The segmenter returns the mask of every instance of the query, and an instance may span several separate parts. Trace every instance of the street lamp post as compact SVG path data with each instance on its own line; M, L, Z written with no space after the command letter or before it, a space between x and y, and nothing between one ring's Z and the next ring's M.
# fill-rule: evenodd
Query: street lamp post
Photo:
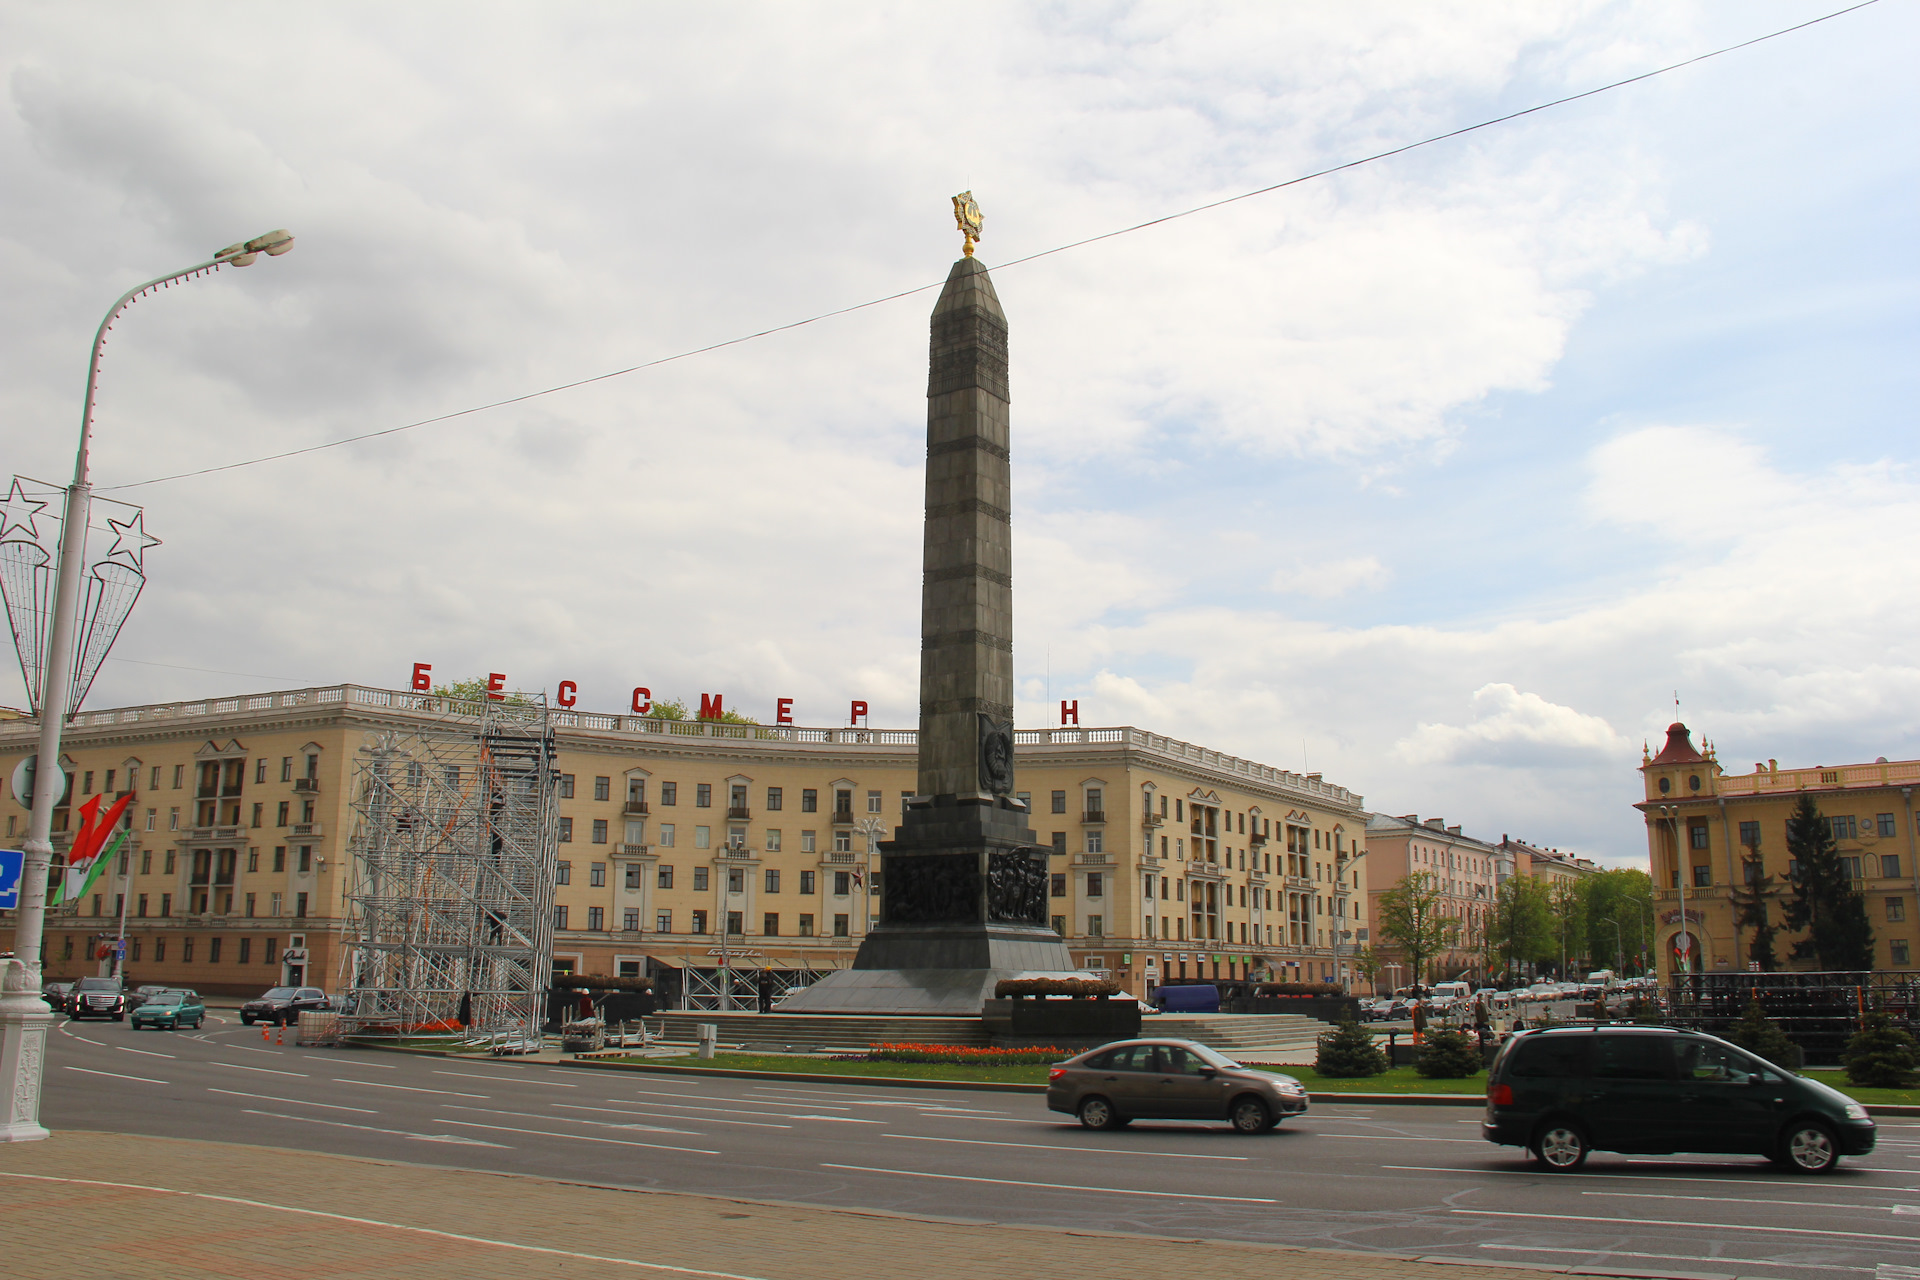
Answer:
M1614 927L1616 934L1616 977L1619 970L1624 968L1624 951L1620 926L1616 918L1600 918L1598 922L1610 924Z
M6 959L0 978L0 1098L6 1099L5 1123L0 1123L0 1141L32 1141L49 1136L37 1120L46 1029L53 1017L40 997L46 888L51 859L53 810L64 789L65 775L59 764L63 725L69 714L68 686L90 507L89 449L97 381L107 332L124 308L149 291L228 266L245 267L260 255L279 256L291 249L294 237L282 229L224 249L207 261L151 280L123 294L102 320L94 339L86 386L73 482L66 490L60 548L39 698L40 732L29 830L22 846L23 864L12 956Z
M1680 929L1679 938L1688 945L1685 951L1679 952L1681 964L1687 975L1691 976L1693 963L1692 950L1697 941L1691 934L1685 894L1688 867L1683 856L1678 824L1679 805L1675 804L1662 804L1655 807L1667 820L1672 837L1675 862L1675 881L1678 897L1678 909Z

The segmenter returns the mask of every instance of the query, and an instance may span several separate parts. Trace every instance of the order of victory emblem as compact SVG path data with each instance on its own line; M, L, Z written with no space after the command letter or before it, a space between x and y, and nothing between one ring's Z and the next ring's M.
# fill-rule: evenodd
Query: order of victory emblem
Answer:
M964 236L964 255L970 257L974 254L975 244L981 238L984 216L972 193L968 191L951 197L957 226Z

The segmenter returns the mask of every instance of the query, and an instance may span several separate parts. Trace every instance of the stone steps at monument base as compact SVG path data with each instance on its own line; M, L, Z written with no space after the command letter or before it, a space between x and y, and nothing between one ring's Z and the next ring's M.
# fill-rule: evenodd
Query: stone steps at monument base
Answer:
M831 1048L861 1048L876 1042L903 1042L985 1046L990 1042L980 1018L894 1017L853 1015L691 1011L665 1013L646 1020L651 1028L657 1021L665 1024L667 1041L692 1043L696 1038L695 1027L701 1023L715 1023L720 1044L784 1046L808 1052Z
M1256 1048L1292 1048L1313 1046L1330 1025L1317 1019L1297 1014L1204 1014L1147 1016L1142 1023L1142 1036L1191 1039L1223 1052Z

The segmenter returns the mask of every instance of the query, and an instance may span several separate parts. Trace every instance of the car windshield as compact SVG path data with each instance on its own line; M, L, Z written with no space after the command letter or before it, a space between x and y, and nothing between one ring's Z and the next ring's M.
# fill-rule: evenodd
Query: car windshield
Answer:
M164 990L153 994L149 999L147 1003L162 1004L180 1003L185 1000L186 996L184 992L173 990Z
M289 987L277 987L269 990L260 998L265 999L292 999L297 993L297 989Z
M118 981L107 978L86 978L79 981L76 988L81 991L116 991L120 990Z
M1216 1068L1243 1069L1241 1064L1220 1054L1213 1050L1204 1046L1195 1045L1192 1050L1203 1061Z

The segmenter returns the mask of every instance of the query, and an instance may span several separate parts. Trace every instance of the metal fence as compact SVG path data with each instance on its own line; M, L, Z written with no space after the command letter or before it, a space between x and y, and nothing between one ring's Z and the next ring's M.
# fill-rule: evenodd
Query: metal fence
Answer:
M1693 974L1676 976L1668 990L1668 1020L1674 1025L1724 1036L1755 1001L1805 1053L1808 1064L1830 1065L1839 1062L1848 1039L1859 1030L1862 1017L1869 1012L1885 1012L1908 1031L1920 1031L1920 971L1841 971L1823 972Z

